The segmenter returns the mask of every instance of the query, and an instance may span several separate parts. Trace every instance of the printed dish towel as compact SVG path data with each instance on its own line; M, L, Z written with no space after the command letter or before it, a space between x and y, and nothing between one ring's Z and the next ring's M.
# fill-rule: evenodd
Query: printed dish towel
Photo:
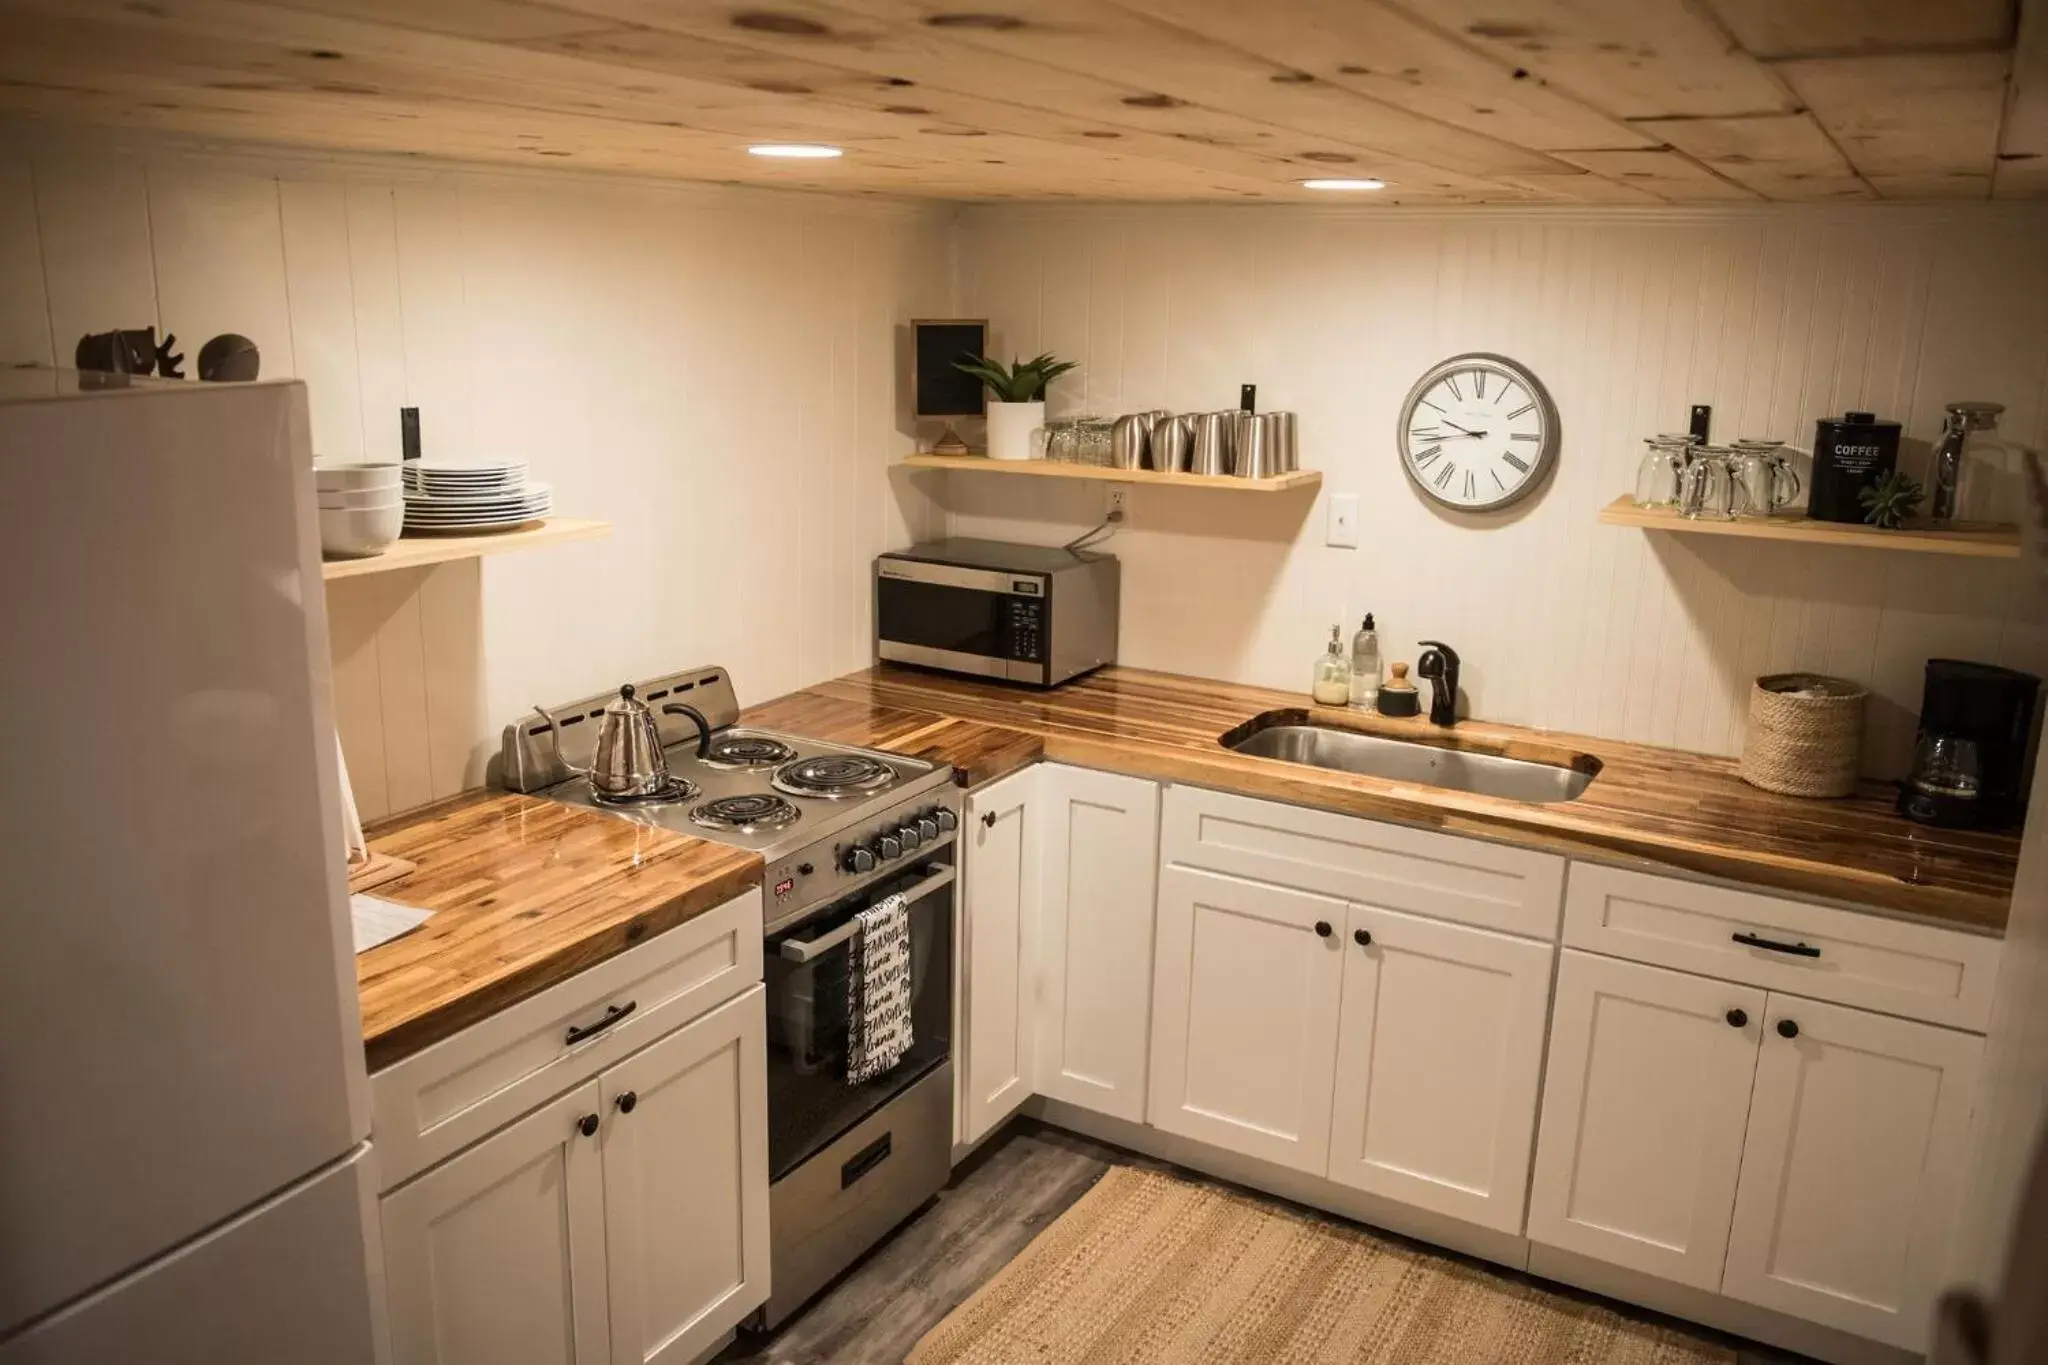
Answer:
M853 942L848 982L848 1014L847 1082L855 1086L882 1074L898 1063L912 1046L910 934L908 903L902 894L894 894L856 915L860 927Z

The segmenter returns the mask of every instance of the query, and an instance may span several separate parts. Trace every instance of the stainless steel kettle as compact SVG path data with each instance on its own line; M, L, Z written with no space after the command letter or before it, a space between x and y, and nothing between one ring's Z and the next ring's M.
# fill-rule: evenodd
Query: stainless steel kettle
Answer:
M621 685L618 698L607 705L601 715L589 768L581 770L568 763L561 750L560 725L548 711L537 705L532 708L548 723L553 757L568 774L585 776L599 798L628 799L658 795L673 784L655 718L647 706L637 698L632 684Z

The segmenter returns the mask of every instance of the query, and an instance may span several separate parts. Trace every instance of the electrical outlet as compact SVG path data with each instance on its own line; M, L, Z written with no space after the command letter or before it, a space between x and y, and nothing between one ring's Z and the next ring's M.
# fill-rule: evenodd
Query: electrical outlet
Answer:
M1106 486L1104 510L1105 520L1121 525L1128 525L1128 497L1131 486L1112 482Z
M1334 495L1329 499L1326 544L1332 547L1356 549L1359 544L1359 500L1356 494Z

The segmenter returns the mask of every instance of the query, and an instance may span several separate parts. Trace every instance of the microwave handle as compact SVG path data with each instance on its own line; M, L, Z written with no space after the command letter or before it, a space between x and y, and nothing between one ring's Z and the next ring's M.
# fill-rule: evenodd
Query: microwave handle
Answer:
M807 963L822 957L851 939L859 932L859 920L854 918L826 934L811 940L784 939L778 946L779 956L792 962ZM936 890L953 882L957 874L955 867L947 866L917 882L903 893L907 901L913 902Z

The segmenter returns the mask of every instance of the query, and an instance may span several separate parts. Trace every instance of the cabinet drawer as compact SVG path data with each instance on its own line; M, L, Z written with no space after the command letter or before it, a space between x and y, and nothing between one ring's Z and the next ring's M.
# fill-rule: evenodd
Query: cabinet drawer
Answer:
M378 1147L383 1188L389 1189L672 1030L740 994L762 980L762 900L755 888L372 1076L373 1138ZM602 1023L612 1009L622 1012L616 1023L572 1044L569 1032Z
M1564 942L1590 951L1981 1032L1986 1028L2000 947L1998 939L1819 904L1574 861L1566 897Z
M1368 904L1555 942L1565 862L1553 855L1198 788L1175 786L1166 793L1161 850L1169 863L1230 873L1285 887L1343 897Z

